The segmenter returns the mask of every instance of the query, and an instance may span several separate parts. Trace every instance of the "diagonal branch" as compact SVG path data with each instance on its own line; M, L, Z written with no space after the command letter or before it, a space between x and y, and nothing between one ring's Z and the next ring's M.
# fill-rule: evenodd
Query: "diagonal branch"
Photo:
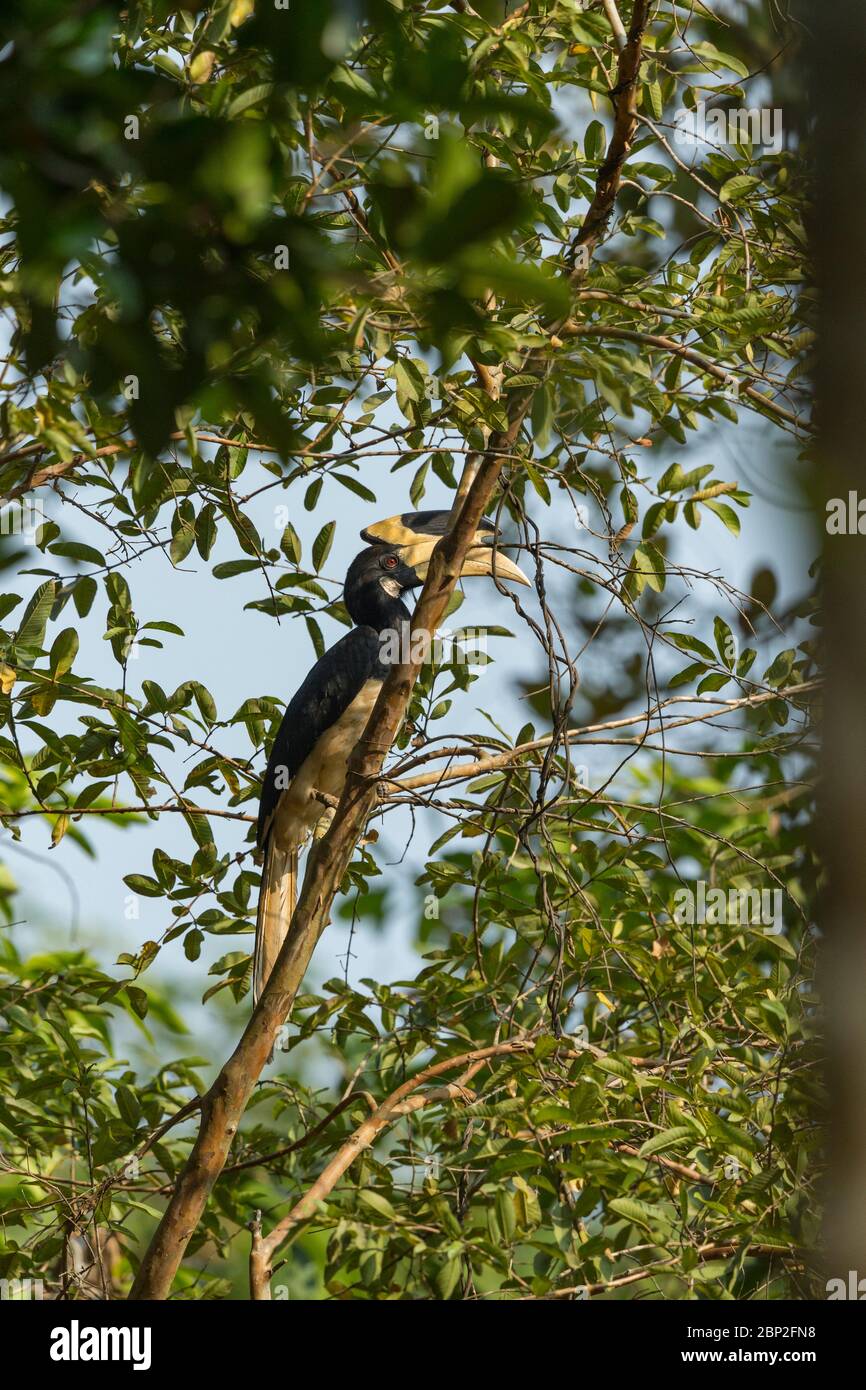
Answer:
M391 795L468 779L512 766L531 753L548 748L554 740L554 735L548 735L496 754L410 777L395 777L382 780ZM809 681L794 686L735 699L712 699L717 708L647 728L642 734L635 736L635 741L643 742L654 734L709 721L738 709L747 709L780 699L792 699L820 688L820 681ZM609 731L647 720L647 711L599 724L562 731L558 741L565 743L585 738L593 733ZM675 704L692 704L696 702L692 696L672 697L663 707ZM462 750L437 750L437 757L447 757ZM651 714L658 715L660 708Z
M253 1300L270 1300L270 1280L274 1254L294 1228L314 1215L319 1203L325 1199L361 1152L372 1144L380 1132L395 1120L437 1102L467 1099L466 1084L485 1063L493 1058L525 1052L533 1047L532 1039L519 1039L482 1048L444 1059L427 1067L399 1087L369 1116L357 1127L304 1195L266 1237L262 1237L260 1229L252 1227L253 1238L250 1256L250 1283ZM435 1087L420 1094L413 1094L429 1081L447 1071L465 1068L458 1081Z
M329 831L311 853L304 882L288 934L266 986L237 1047L202 1100L202 1121L197 1139L139 1269L129 1297L155 1301L166 1297L214 1184L224 1166L249 1097L286 1021L358 840L378 799L378 778L406 710L421 661L393 667L386 678L364 734L351 759L345 788ZM532 387L513 394L507 430L494 434L458 516L433 553L426 580L412 622L412 632L434 633L441 625L466 554L497 483L505 452L514 444L533 397ZM410 641L410 651L418 653L420 644Z
M613 338L655 348L679 357L728 386L735 385L738 396L746 397L778 418L788 422L800 431L812 431L813 427L808 420L802 419L741 378L735 377L729 369L682 343L665 335L651 334L625 328L600 324L581 325L569 323L559 330L561 335L589 336Z

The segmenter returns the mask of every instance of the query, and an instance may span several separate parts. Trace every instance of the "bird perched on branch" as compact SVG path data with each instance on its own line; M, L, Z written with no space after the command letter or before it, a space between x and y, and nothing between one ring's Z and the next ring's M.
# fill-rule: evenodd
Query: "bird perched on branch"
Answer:
M355 626L319 659L289 703L274 742L263 781L257 828L257 844L262 866L253 963L253 999L258 1000L288 931L297 897L298 855L305 841L325 832L343 789L349 759L366 726L395 652L404 652L411 617L402 597L423 583L434 547L448 527L448 511L407 513L378 522L361 533L371 544L356 556L347 572L343 600ZM525 584L529 582L516 565L486 544L496 536L495 526L485 520L476 534L461 571L463 576L490 574Z

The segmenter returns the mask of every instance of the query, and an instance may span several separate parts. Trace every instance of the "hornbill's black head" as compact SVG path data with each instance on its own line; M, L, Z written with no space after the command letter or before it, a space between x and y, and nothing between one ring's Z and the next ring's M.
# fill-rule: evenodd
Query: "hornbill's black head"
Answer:
M402 559L398 548L385 544L372 544L358 554L349 567L344 588L344 603L354 623L370 625L380 631L396 625L397 621L411 615L400 599L403 591L418 587L423 583L422 577Z

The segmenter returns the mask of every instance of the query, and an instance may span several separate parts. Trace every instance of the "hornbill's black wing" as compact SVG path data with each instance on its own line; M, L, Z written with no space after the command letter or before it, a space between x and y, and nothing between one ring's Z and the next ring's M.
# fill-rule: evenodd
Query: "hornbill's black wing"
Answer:
M321 737L345 712L370 678L381 674L379 658L379 636L372 627L360 626L353 629L324 653L309 673L287 707L271 750L262 786L257 829L257 842L260 849L265 846L276 807L289 779L294 777Z

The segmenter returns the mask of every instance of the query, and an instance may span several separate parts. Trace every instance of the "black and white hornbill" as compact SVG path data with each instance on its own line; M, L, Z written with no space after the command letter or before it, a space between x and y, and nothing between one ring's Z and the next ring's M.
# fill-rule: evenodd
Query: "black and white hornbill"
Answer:
M256 837L262 865L253 965L253 998L257 1000L272 969L290 924L296 899L299 850L310 837L323 834L334 812L315 793L338 799L343 791L349 757L365 728L388 669L384 655L395 648L390 634L406 632L411 615L403 600L404 593L421 585L435 544L447 528L449 512L407 513L376 524L360 534L373 543L356 556L347 572L343 600L355 626L318 660L288 705L272 748L263 782ZM518 567L482 542L496 533L490 522L483 523L461 569L463 575L493 574L525 584L529 582Z

